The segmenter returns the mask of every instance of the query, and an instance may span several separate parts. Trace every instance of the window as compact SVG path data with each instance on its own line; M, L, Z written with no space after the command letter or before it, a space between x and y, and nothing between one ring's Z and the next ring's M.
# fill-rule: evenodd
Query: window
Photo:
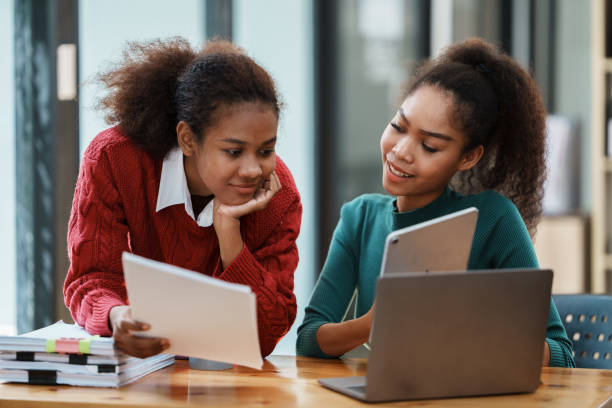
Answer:
M14 88L13 17L14 13L13 0L0 2L0 58L4 61L0 66L0 87L3 91L0 95L0 155L0 190L4 196L0 202L0 259L2 259L2 266L0 270L0 305L0 335L11 335L16 333L16 311L15 296L16 290L15 273L16 269L15 250L15 167Z
M297 330L303 319L303 312L309 300L314 283L316 265L315 258L315 235L316 231L315 212L314 138L313 111L313 33L312 20L313 6L310 0L287 1L283 0L233 0L233 40L270 73L276 82L284 107L281 115L278 132L277 152L291 171L302 199L303 210L301 230L298 242L300 261L295 275L294 290L298 305L298 314L290 331L279 343L274 351L275 354L294 355Z
M83 85L80 91L79 121L80 125L80 149L82 154L91 140L101 131L108 127L104 120L104 113L94 109L97 100L101 95L101 90L91 83L97 73L109 68L111 64L120 60L122 52L128 41L141 41L174 36L182 36L196 47L203 43L205 36L205 3L197 0L184 0L176 3L162 0L112 0L101 2L80 0L79 5L79 77Z
M318 267L322 266L326 256L333 230L339 219L341 205L364 193L384 192L381 183L382 171L379 142L382 132L398 107L402 93L402 86L420 62L429 55L429 26L430 2L410 0L346 0L331 2L322 0L318 3L317 76L317 134L318 178L320 195L323 199L318 202L321 227L318 236Z

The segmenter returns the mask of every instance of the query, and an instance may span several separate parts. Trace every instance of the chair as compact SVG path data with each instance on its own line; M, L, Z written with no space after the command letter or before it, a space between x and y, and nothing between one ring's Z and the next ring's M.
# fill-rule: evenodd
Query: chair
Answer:
M567 333L574 346L574 359L577 367L584 368L612 369L612 296L606 295L573 294L571 295L554 295L553 298Z

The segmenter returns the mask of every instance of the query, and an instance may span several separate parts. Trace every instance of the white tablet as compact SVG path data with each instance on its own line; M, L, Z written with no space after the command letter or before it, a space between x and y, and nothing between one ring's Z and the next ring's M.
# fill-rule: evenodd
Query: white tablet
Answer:
M228 282L199 273L125 252L122 257L124 275L133 319L148 323L152 329L138 334L142 336L162 337L169 340L170 346L164 353L194 357L261 369L263 363L259 343L256 307L256 297L249 286Z
M466 270L478 216L478 208L471 207L450 214L392 232L387 236L381 268L381 275L389 273L447 271Z

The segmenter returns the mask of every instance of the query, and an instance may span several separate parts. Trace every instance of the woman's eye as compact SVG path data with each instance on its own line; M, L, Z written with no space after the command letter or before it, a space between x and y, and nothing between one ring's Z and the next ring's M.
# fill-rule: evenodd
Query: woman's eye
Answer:
M264 157L267 157L273 154L276 151L273 149L263 149L265 150L260 150L260 155Z
M390 123L390 124L396 131L401 132L403 131L402 128L398 127L400 126L393 122Z
M431 147L424 143L422 143L422 146L424 150L428 152L433 153L437 152L437 149Z
M230 156L235 157L236 157L240 155L241 154L241 150L235 149L228 149L224 151Z

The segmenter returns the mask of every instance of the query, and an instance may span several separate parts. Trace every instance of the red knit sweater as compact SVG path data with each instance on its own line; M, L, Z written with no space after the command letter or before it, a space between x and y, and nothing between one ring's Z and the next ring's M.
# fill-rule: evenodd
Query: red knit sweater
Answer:
M203 273L230 282L249 285L257 297L258 330L262 355L266 356L272 352L279 339L288 332L296 316L296 301L293 291L294 282L293 275L298 262L296 239L299 233L302 208L299 195L292 176L283 162L277 158L276 172L283 186L265 209L242 217L240 229L245 245L237 258L224 270L222 265L217 237L213 227L200 227L186 212L183 205L174 205L155 212L161 175L162 161L153 159L114 127L101 132L90 144L83 157L74 196L68 231L68 250L71 264L64 285L64 300L76 322L93 334L111 335L108 316L112 306L128 304L121 262L121 252L128 251L149 258ZM165 301L172 309L172 297L181 293L171 293ZM184 316L186 320L197 319L198 310L191 316Z

